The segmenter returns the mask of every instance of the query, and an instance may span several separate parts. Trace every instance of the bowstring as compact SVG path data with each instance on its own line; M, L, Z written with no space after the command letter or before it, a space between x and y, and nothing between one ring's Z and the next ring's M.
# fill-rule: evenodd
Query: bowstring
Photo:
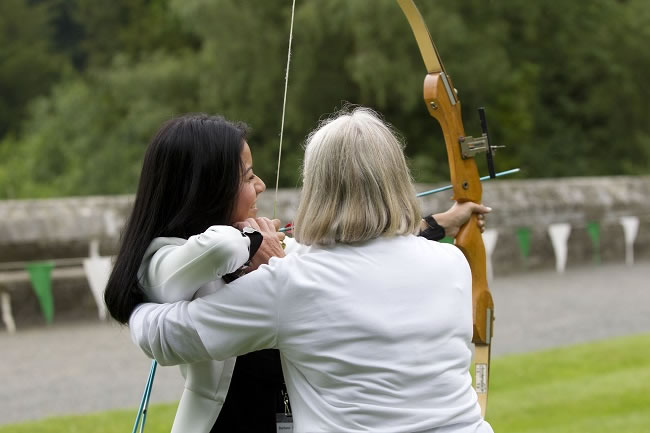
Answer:
M292 0L292 4L291 17L289 38L285 76L285 81L283 101L281 122L279 147L275 189L275 195L273 207L273 219L276 219L276 214L278 198L279 181L281 161L283 138L285 119L287 94L289 74L291 55L293 30L295 11L295 6L296 0Z

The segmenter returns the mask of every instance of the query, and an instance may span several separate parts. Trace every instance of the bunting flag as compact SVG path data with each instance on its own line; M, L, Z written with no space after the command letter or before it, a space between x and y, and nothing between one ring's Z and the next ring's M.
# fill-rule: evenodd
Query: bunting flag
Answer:
M98 316L101 321L107 319L107 312L104 300L104 294L112 269L112 259L109 257L103 257L99 255L100 247L99 239L92 239L89 245L89 257L84 259L82 263L90 289L96 303L98 311Z
M92 293L97 306L99 319L104 321L107 317L107 312L103 297L112 269L112 261L110 257L103 257L97 256L95 257L90 257L83 260L83 267L88 281L89 287Z
M520 227L516 229L516 234L518 241L520 253L524 267L526 268L528 264L528 259L530 251L530 247L531 229L527 227Z
M552 244L556 260L556 271L559 273L563 273L566 267L567 255L568 247L567 243L571 232L571 225L567 223L557 223L555 224L551 224L548 228L548 233L551 239Z
M626 264L631 265L634 263L634 256L633 245L635 240L638 233L639 223L639 218L635 216L625 216L620 218L620 222L623 227L624 232L625 250L626 252L625 256L626 260Z
M591 221L587 223L586 229L591 239L593 250L593 259L594 263L599 264L601 263L600 248L600 224L596 221Z
M485 247L486 253L486 266L488 281L493 281L494 277L494 274L492 262L492 255L496 245L498 238L499 231L495 229L487 229L482 235Z
M54 305L52 293L51 272L55 265L53 262L33 262L27 264L26 268L30 278L33 289L38 299L41 309L43 315L47 324L51 324L54 316Z

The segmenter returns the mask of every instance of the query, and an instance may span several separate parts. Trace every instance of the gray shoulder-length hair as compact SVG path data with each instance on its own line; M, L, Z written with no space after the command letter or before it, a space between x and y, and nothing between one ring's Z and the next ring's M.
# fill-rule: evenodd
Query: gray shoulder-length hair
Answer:
M349 112L338 113L323 122L307 138L303 168L303 186L301 199L295 220L294 234L297 241L305 245L361 242L379 237L417 233L421 217L418 203L410 174L403 151L403 145L389 126L383 122L375 112L367 108L358 107Z

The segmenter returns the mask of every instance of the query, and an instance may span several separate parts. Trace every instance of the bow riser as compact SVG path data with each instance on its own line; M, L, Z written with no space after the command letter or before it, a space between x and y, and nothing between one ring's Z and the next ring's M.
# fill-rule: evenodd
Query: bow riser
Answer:
M448 91L442 78L442 73L433 73L426 76L424 82L424 99L430 115L436 119L442 128L449 162L451 183L453 188L453 199L459 202L472 201L480 204L482 195L482 188L476 164L473 158L463 159L459 142L459 138L465 136L461 113L461 102L450 100Z
M449 78L443 79L444 72L439 72L426 75L424 82L424 98L429 114L438 121L443 132L449 162L451 183L454 191L453 199L459 202L473 201L480 204L482 200L482 188L476 164L473 158L463 159L459 142L459 138L465 136L461 113L461 104L457 99ZM473 314L474 318L473 337L474 344L490 344L494 305L487 285L486 255L481 233L477 224L477 216L473 215L469 221L461 229L456 237L455 244L464 254L470 266L472 274Z

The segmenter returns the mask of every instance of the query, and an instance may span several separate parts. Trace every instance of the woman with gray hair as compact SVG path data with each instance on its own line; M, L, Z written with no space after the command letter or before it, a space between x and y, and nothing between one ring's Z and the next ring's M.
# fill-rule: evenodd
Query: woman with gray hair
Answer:
M359 108L326 121L308 138L303 169L303 191L295 223L295 238L300 245L297 252L282 259L274 258L254 272L244 276L202 299L171 304L141 304L129 320L133 340L148 354L164 366L212 359L220 360L258 350L279 348L286 382L292 405L295 432L387 431L392 432L493 432L481 416L470 374L472 322L470 269L462 253L454 245L431 242L417 235L421 222L419 208L401 144L392 131L371 110Z

